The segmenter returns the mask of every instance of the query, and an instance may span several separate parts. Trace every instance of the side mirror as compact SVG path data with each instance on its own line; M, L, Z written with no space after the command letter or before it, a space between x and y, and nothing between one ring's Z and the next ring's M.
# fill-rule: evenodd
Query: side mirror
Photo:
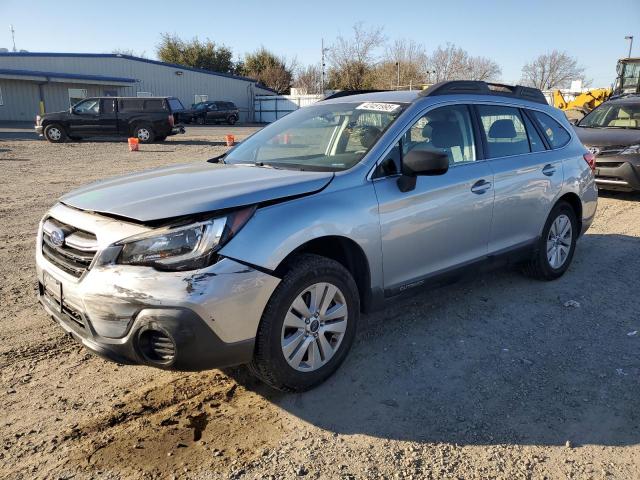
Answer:
M448 155L442 152L430 150L422 150L416 149L411 151L403 158L402 165L402 175L398 179L398 187L403 192L409 191L415 188L417 176L430 176L441 175L447 172L449 167L449 162Z

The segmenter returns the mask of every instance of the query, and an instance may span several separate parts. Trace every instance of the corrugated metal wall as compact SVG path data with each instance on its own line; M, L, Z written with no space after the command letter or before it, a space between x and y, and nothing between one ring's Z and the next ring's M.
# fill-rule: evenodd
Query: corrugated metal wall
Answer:
M266 96L256 95L254 98L254 120L259 123L269 123L281 118L290 113L298 109L315 103L323 99L323 95L320 94L316 95L272 95Z
M38 102L39 96L37 83L33 82L26 82L0 79L0 89L2 92L3 104L0 108L0 120L35 121L35 116L39 110Z
M160 96L177 96L187 108L194 102L195 95L201 94L208 95L209 100L222 100L234 102L241 109L241 121L246 121L248 112L252 111L254 91L259 89L252 81L209 74L117 57L35 56L36 55L21 56L1 55L0 60L0 68L55 72L97 75L132 78L140 80L131 87L118 87L118 94L135 96L137 92L148 92ZM0 106L0 119L20 120L27 112L30 120L37 113L38 96L36 83L16 81L17 87L4 86L15 81L0 80L5 106ZM48 111L68 108L68 101L63 107L62 94L58 84L51 84L52 101L45 96ZM117 87L74 84L63 88L86 88L94 91L88 95L101 95L105 89L112 90ZM11 100L11 96L15 89L18 101ZM5 108L9 102L20 105L10 108Z

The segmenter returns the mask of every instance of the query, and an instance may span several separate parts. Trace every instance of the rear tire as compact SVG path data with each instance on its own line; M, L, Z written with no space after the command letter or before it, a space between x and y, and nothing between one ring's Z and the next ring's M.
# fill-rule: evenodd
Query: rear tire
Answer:
M48 125L44 128L44 132L43 132L45 139L52 143L60 143L64 141L67 136L65 131L63 127L58 124L53 123Z
M561 201L555 205L548 217L534 253L523 269L525 274L533 278L549 281L557 279L564 274L570 265L575 251L576 241L579 234L577 217L575 211L568 203Z
M206 119L203 117L198 117L197 120L197 124L200 125L205 125L206 123Z
M233 115L227 119L227 121L229 125L233 125L237 122L237 118Z
M155 135L151 126L147 124L140 124L135 127L133 132L133 136L137 138L140 143L151 143L155 140Z
M264 382L277 389L289 392L298 392L308 390L321 383L335 372L347 355L355 337L360 308L358 288L349 271L336 261L316 255L304 254L296 258L271 297L263 313L256 339L254 357L249 366L250 370Z

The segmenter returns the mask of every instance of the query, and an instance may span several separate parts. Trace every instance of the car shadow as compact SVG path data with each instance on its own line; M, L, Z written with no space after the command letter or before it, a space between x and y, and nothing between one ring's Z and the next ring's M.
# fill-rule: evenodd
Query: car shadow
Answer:
M324 429L341 434L363 434L381 438L426 442L445 442L463 445L507 444L563 445L567 440L574 444L627 445L640 443L640 331L640 297L637 293L640 264L640 237L593 234L580 239L572 267L561 279L551 282L532 281L513 269L485 274L391 303L382 311L362 317L367 327L361 328L350 355L335 375L314 390L300 394L284 394L273 390L254 379L243 369L232 369L226 373L291 414ZM579 308L564 304L570 300L579 302Z

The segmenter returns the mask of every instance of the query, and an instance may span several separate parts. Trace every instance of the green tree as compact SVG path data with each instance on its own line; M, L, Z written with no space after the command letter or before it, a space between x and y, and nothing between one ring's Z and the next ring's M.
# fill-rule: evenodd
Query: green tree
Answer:
M201 41L196 37L189 41L186 41L174 34L162 33L160 42L156 47L158 58L162 61L169 63L173 63L190 67L224 73L235 73L235 68L232 51L227 47L223 45L218 46L210 40Z
M245 56L243 71L244 75L257 80L261 83L281 94L286 93L292 84L294 64L287 62L286 58L277 56L265 48L262 47L256 51Z

